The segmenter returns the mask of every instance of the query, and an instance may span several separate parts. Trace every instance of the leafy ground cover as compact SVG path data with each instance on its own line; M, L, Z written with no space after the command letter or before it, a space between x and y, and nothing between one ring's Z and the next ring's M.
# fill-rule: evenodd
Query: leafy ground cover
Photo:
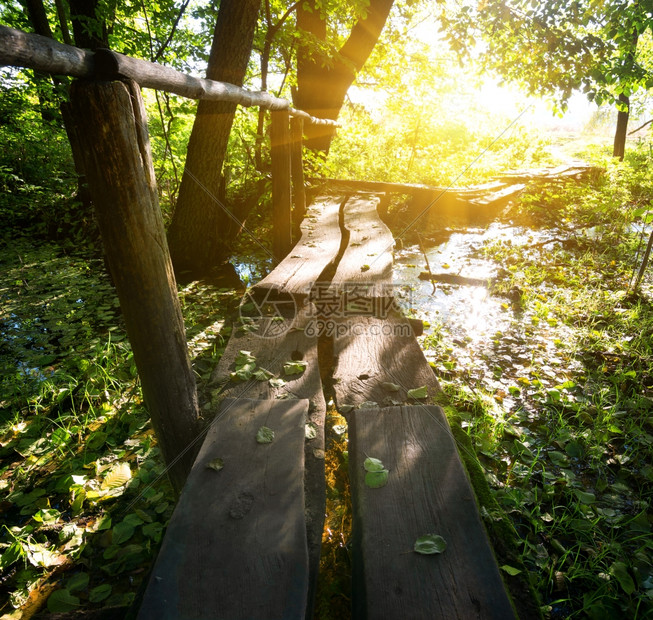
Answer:
M59 245L19 237L5 240L0 252L0 296L2 300L0 366L0 474L0 613L3 618L29 617L43 605L50 613L104 607L127 608L132 602L156 552L175 502L142 400L130 347L121 320L118 301L101 261L89 255L65 255ZM230 290L196 283L180 290L195 371L201 383L220 354L222 320L235 294Z
M653 583L651 529L653 414L651 277L636 294L629 288L645 239L640 232L653 191L648 153L637 151L622 165L600 160L607 171L582 183L533 184L512 216L523 234L484 239L472 257L494 267L500 279L492 295L502 319L472 333L417 308L430 325L422 344L482 464L496 501L516 526L523 563L549 617L644 618L652 615ZM174 501L147 418L114 292L97 257L62 251L62 246L17 235L4 237L0 250L1 344L0 357L0 613L19 618L43 605L49 612L112 606L125 610L135 597L166 526ZM333 408L329 413L328 510L317 618L340 618L348 613L350 572L346 425ZM231 289L196 283L179 288L194 366L207 407L215 395L203 389L228 335L227 318L240 296ZM241 276L258 278L260 272L242 263L235 266Z
M582 183L568 181L532 185L513 214L514 223L531 230L534 235L486 240L472 258L493 262L500 277L494 292L504 315L472 331L425 314L434 327L422 343L476 450L497 502L512 519L520 540L522 559L541 600L547 618L587 617L598 620L619 617L640 618L653 617L653 509L653 381L652 377L653 311L650 276L638 293L629 288L639 264L635 257L644 240L640 227L653 194L648 154L635 152L624 165L602 160L606 172ZM546 229L546 241L535 241L535 233Z

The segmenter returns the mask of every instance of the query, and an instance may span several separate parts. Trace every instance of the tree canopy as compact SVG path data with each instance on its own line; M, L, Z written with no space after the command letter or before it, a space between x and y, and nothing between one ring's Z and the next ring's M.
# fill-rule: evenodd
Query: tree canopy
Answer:
M489 70L525 89L530 94L552 99L562 111L575 91L581 91L596 104L616 104L621 112L627 111L629 97L640 89L647 90L653 87L653 64L651 56L651 30L653 26L653 13L648 3L625 0L593 0L538 2L523 0L487 0L482 2L443 7L440 16L443 33L453 49L457 51L462 59L476 59L481 70ZM625 138L625 126L620 137Z

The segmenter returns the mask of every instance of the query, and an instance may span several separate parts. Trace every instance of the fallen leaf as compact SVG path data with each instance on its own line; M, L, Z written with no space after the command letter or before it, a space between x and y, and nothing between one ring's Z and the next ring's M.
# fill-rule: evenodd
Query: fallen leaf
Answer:
M265 426L261 426L257 432L256 439L257 443L264 444L270 443L274 440L275 434L273 430Z
M206 464L206 468L208 468L217 471L221 471L224 467L224 463L223 459L218 457L213 459Z
M429 555L434 554L441 554L446 550L447 544L445 540L442 536L435 534L428 534L418 538L414 544L414 551L420 554L425 554Z

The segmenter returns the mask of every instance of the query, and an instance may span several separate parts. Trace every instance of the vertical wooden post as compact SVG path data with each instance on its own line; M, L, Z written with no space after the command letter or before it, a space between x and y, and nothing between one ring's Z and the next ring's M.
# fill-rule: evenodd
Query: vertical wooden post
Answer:
M272 246L274 257L281 261L288 253L292 247L291 206L291 171L290 148L289 114L287 110L271 111L271 158L272 180L273 220L273 233Z
M303 140L303 120L301 117L293 116L290 121L291 141L291 169L293 196L293 208L292 223L293 233L296 239L299 237L300 229L300 225L305 216L306 210L306 198L304 181L302 148Z
M140 379L144 398L174 487L180 490L191 467L197 450L184 451L198 435L199 423L196 387L188 355L184 325L159 205L144 108L138 85L133 82L75 82L71 88L71 104L75 115L84 132L80 132L81 145L85 155L86 174L100 229L108 264L116 287Z

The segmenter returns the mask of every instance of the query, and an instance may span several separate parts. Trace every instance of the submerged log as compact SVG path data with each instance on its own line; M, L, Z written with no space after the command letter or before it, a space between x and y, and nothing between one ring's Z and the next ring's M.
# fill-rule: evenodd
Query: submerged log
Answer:
M447 273L437 273L421 272L418 277L421 280L444 283L449 284L469 286L474 286L491 287L495 280L496 279L492 278L481 279L483 278L473 278Z

